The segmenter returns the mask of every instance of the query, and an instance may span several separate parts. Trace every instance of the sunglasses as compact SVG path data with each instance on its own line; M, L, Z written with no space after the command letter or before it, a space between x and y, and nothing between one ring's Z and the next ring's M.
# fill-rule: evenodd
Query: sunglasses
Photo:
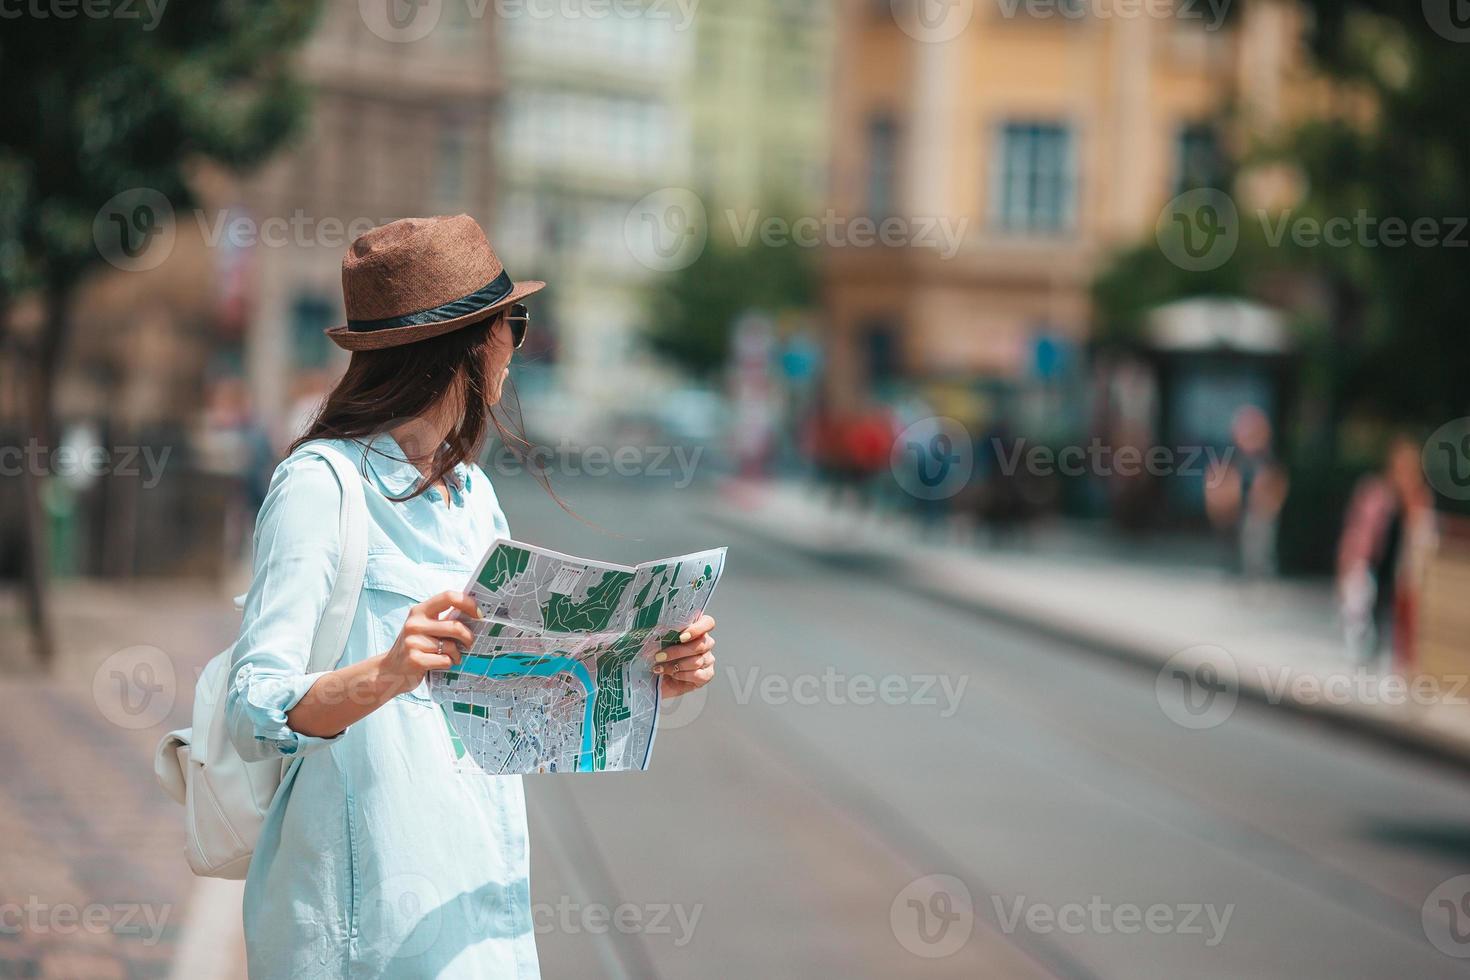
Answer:
M519 350L524 343L530 322L529 308L523 304L517 303L511 305L507 310L504 319L511 332L513 349Z

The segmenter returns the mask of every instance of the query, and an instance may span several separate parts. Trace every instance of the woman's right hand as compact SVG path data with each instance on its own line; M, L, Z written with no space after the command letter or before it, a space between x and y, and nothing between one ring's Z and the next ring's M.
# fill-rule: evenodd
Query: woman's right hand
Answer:
M479 618L479 611L472 597L457 591L446 591L433 596L411 607L403 627L390 650L383 655L383 674L392 680L396 695L406 693L419 685L427 671L451 668L460 662L462 650L467 650L473 645L473 634L466 624L459 619L439 617L452 608L468 619Z

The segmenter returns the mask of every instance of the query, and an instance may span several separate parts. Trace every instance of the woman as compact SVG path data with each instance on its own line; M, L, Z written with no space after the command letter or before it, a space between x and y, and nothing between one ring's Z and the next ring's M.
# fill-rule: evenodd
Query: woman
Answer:
M227 708L233 740L246 758L300 758L276 795L250 865L243 899L247 952L252 977L537 977L529 896L526 818L520 777L463 776L452 771L443 716L428 696L426 672L455 665L472 634L456 617L477 617L474 601L461 592L482 552L509 528L486 475L475 464L514 351L523 341L530 317L519 302L545 284L511 281L473 218L463 216L395 221L359 237L342 263L347 324L326 332L353 355L347 370L294 452L277 468L257 522L254 573L232 666ZM330 592L340 550L338 515L344 494L326 461L300 447L318 438L360 461L370 525L365 583L344 654L335 670L306 674L309 647ZM677 696L708 683L713 674L713 620L703 616L658 667L663 697Z
M1439 532L1433 492L1425 479L1421 456L1421 443L1403 434L1391 440L1382 471L1359 480L1345 514L1337 555L1337 592L1341 616L1350 648L1362 660L1373 660L1385 649L1391 652L1392 667L1407 674L1415 665L1416 615L1428 568L1437 547Z

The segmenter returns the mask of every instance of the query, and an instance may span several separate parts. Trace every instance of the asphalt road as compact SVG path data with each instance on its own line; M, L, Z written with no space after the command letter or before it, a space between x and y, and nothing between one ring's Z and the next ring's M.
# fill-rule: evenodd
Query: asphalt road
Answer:
M728 543L730 556L715 602L720 672L707 695L669 704L649 773L527 778L533 828L533 889L543 970L547 976L780 977L1470 977L1470 928L1469 881L1444 883L1470 871L1470 775L1262 705L1244 703L1219 727L1195 732L1171 722L1156 699L1154 673L913 595L886 581L883 567L852 568L742 535L718 519L728 505L712 487L672 490L667 483L559 479L559 488L581 515L626 537L613 538L564 515L527 479L496 478L517 538L584 555L634 561Z

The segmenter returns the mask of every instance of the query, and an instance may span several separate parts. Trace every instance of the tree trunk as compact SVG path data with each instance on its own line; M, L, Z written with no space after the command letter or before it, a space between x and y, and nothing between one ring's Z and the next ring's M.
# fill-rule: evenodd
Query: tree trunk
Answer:
M21 580L27 624L31 635L33 655L43 663L50 663L54 653L45 588L45 570L47 566L46 542L39 475L34 472L28 446L21 446L22 462L20 469L21 517L18 528L23 564ZM26 359L18 344L9 343L11 295L0 287L0 355L7 355L20 362ZM25 431L34 432L35 398L39 390L32 384L27 384L22 399L22 418L15 421L23 424ZM24 372L17 370L15 376L20 377Z
M49 460L55 448L54 389L70 319L70 289L66 284L53 281L46 290L42 331L35 347L26 403L27 441L22 481L24 519L22 531L25 551L25 587L27 615L36 656L47 668L55 662L55 639L49 599L50 573L49 520L43 503L46 477L50 476L33 464L36 460L29 451L32 444L42 447L41 459Z

